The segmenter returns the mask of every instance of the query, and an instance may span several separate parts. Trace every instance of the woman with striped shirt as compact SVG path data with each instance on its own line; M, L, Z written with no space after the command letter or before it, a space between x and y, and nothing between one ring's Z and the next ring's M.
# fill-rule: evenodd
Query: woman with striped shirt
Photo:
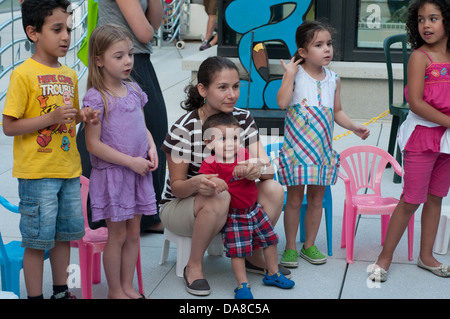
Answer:
M211 241L222 229L226 221L230 200L229 192L216 192L216 186L210 179L213 175L198 174L201 164L210 154L205 145L202 130L202 124L209 116L220 112L231 113L238 119L241 129L241 140L254 159L248 162L246 179L258 180L258 202L263 206L273 225L277 222L282 210L284 198L284 191L281 185L272 179L260 180L261 173L271 169L270 161L260 141L257 127L249 112L235 107L239 94L239 73L234 63L223 57L210 57L201 64L197 77L197 85L191 85L186 88L187 98L181 105L187 112L172 127L167 135L162 147L167 156L169 175L164 196L161 202L160 216L164 226L178 235L192 237L192 246L189 260L183 273L187 291L195 295L209 295L210 287L203 274L202 263L204 254ZM261 251L256 251L246 265L254 270L259 270L264 274L265 263ZM290 273L287 269L280 270L284 272Z

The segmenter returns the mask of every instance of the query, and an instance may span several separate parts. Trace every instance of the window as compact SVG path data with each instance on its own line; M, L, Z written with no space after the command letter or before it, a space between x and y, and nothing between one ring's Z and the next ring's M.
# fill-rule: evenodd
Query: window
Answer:
M346 61L384 62L384 55L382 49L384 39L390 35L404 33L406 32L405 25L410 0L349 0L345 1L341 0L344 6L343 12L344 18L341 29L345 37L342 38L342 55L341 60ZM394 61L400 62L399 57L393 56Z
M337 32L334 36L334 61L384 62L383 42L386 37L394 34L405 33L405 24L410 0L314 0L305 15L305 20L321 19L329 22ZM223 56L234 57L238 56L237 48L241 35L233 31L224 20L223 15L224 9L234 0L220 0L219 5L219 37L218 54ZM306 0L286 0L286 3L276 5L271 8L272 15L270 23L274 24L284 19L295 7L295 3L300 4ZM281 42L273 41L267 45L269 59L290 58L288 50ZM398 57L394 56L394 61L399 62Z
M382 48L384 39L389 36L405 32L405 25L408 12L409 0L380 0L382 1L359 0L359 7L357 29L357 41L356 46L359 48Z

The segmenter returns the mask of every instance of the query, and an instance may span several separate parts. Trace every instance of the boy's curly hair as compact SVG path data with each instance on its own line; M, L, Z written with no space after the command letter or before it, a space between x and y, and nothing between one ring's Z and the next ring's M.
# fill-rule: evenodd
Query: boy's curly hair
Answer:
M441 11L443 18L443 22L444 28L448 37L450 37L450 0L417 0L412 2L408 10L408 17L406 23L406 29L408 36L408 41L411 45L414 50L422 46L425 42L422 38L419 33L418 24L418 12L421 7L427 3L433 4L439 7ZM447 44L447 50L450 51L450 40Z
M26 27L31 25L35 28L37 32L41 32L44 21L46 17L52 15L53 9L57 8L61 8L67 11L72 2L65 0L24 0L21 6L22 16L22 20L23 28L26 35Z

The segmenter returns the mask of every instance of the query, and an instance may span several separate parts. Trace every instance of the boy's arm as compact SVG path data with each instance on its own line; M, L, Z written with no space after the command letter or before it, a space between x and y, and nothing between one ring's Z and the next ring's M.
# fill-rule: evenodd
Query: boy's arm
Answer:
M17 118L7 115L3 115L3 130L6 136L14 136L23 135L35 132L39 130L50 126L56 124L69 124L73 122L76 116L77 112L72 106L62 106L51 112L37 117L31 118Z

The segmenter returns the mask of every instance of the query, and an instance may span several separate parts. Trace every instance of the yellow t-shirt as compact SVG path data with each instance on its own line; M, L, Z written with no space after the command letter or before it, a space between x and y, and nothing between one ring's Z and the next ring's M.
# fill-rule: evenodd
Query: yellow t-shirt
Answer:
M76 72L67 66L62 65L58 68L48 67L29 58L12 72L4 106L3 114L16 118L34 118L51 112L69 102L75 109L79 110L78 81ZM81 175L81 163L76 142L76 125L75 120L70 124L57 124L44 128L32 133L14 137L14 156L13 177L28 179L53 178L73 178ZM70 102L66 100L70 97Z

